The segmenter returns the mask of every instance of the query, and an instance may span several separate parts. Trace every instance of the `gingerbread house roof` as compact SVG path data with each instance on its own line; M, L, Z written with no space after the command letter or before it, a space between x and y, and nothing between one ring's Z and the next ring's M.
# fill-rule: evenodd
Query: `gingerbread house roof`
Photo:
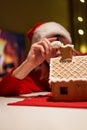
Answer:
M61 57L53 58L51 59L50 64L50 69L49 82L63 81L67 81L74 80L72 81L77 80L87 80L87 56L74 56L73 55L72 60L71 62L61 62Z

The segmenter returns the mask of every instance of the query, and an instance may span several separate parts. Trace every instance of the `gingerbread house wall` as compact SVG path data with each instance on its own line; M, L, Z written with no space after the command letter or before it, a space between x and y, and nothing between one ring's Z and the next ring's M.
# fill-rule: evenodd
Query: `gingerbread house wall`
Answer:
M87 101L87 81L76 81L72 82L74 81L71 81L67 82L51 82L52 92L52 97L53 101Z

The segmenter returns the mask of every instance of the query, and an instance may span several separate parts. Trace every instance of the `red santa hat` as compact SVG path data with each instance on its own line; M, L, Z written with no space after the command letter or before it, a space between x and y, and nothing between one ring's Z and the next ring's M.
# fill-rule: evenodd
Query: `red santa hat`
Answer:
M72 42L72 40L70 34L63 26L58 23L54 22L41 22L37 24L33 27L33 28L28 31L28 37L30 40L32 44L39 41L40 40L45 37L46 38L47 38L57 35L63 36L64 39L68 41L67 42L71 44Z

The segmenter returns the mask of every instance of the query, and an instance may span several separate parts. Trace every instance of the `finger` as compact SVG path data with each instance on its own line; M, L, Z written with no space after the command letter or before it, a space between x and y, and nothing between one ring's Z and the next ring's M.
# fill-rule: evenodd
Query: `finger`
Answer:
M48 53L52 50L51 42L46 38L44 38L45 43L46 41L47 48L48 50L47 49Z
M80 52L73 48L73 51L74 55L80 55Z
M43 58L46 54L44 47L40 45L38 45L34 46L34 48L35 53L38 53L36 54L40 53Z
M44 38L44 39L41 40L38 44L42 46L43 46L44 49L46 54L49 54L50 52L51 45L50 44L49 40L48 40Z

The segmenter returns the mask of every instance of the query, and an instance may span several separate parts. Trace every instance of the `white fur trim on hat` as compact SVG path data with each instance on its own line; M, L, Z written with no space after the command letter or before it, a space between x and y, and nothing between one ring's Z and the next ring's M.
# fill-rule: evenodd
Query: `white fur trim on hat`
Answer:
M63 26L55 22L48 22L46 23L45 23L41 25L37 28L36 29L34 32L32 39L32 43L34 43L40 40L45 37L47 38L50 37L57 35L60 35L64 37L68 42L69 43L71 43L72 42L70 34Z

